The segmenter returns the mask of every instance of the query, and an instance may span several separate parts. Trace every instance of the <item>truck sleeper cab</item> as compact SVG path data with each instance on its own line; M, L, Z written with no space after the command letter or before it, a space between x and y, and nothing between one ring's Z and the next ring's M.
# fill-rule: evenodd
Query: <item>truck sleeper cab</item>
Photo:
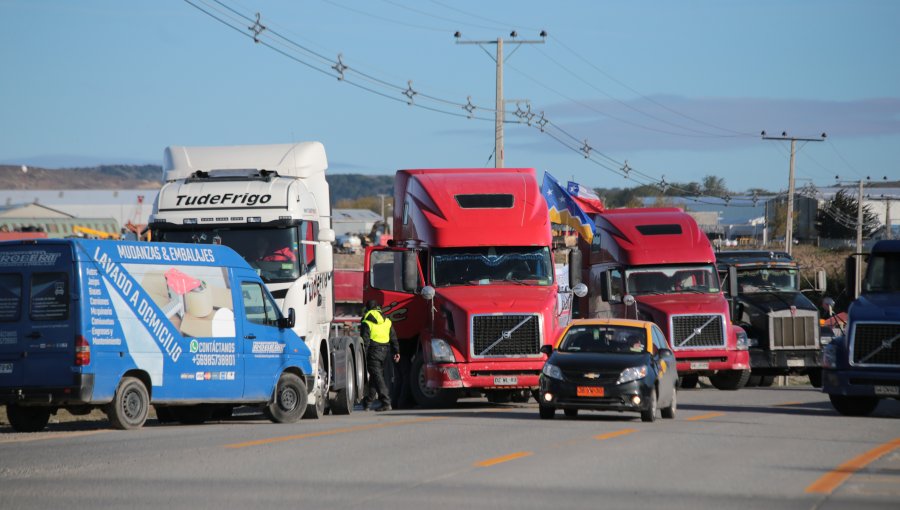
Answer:
M296 422L304 412L311 369L309 349L291 329L295 312L283 316L258 275L232 250L226 247L159 243L154 244L72 239L0 243L0 403L5 404L12 429L22 432L41 431L60 407L79 415L98 407L104 410L115 429L136 429L143 425L153 404L160 419L196 423L217 416L229 415L235 405L258 405L273 422Z

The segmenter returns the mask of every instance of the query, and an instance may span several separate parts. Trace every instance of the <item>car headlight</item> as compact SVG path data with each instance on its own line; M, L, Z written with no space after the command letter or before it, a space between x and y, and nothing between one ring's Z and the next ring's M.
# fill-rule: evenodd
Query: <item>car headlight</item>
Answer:
M622 384L630 382L644 378L647 374L647 367L646 365L638 367L629 367L622 371L616 383L617 384Z
M436 362L441 362L450 363L455 361L454 355L449 343L445 340L437 338L431 338L432 360Z
M737 350L746 350L749 348L751 341L745 331L738 331L736 334L736 346Z
M557 366L550 363L545 363L543 368L542 373L548 377L555 379L562 380L563 378L561 369Z
M837 368L837 357L836 346L834 343L830 343L823 346L822 351L822 364L823 368L832 369Z

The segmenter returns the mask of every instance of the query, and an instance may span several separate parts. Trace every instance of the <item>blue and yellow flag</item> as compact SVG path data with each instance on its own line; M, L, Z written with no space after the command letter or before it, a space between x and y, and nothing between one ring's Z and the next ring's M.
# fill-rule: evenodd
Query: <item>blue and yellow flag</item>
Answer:
M542 192L547 204L551 222L572 227L589 243L592 242L595 225L593 221L579 206L575 200L559 182L547 172L545 172L542 187Z

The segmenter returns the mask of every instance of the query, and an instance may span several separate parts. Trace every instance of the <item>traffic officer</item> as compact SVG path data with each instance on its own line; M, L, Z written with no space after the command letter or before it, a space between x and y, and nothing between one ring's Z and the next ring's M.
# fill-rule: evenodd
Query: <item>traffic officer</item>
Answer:
M391 321L382 314L379 304L373 300L366 302L366 309L360 327L360 333L366 347L367 354L366 358L369 377L369 389L363 400L363 408L367 410L369 406L377 397L381 402L381 406L376 411L391 411L391 402L385 378L384 364L389 354L395 363L399 362L400 358L398 341Z

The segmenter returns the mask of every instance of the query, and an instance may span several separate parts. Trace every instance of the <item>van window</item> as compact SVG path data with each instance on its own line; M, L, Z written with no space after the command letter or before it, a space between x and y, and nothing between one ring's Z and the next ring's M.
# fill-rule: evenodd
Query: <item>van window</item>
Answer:
M254 282L242 282L241 287L245 312L248 320L253 323L263 325L275 326L278 322L278 315L275 303L271 300L263 290L262 286Z
M19 320L21 307L22 285L22 278L21 274L0 274L0 322L14 322Z
M54 272L52 273L33 273L31 281L31 294L30 319L37 321L55 321L68 319L69 309L68 274L63 272Z

